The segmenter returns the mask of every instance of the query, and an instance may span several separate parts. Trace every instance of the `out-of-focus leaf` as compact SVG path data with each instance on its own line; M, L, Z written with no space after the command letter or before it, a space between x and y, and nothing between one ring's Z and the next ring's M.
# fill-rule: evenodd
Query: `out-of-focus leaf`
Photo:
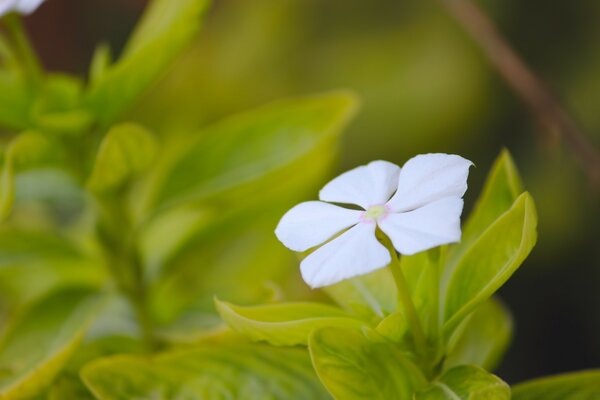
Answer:
M479 306L456 330L448 345L447 357L443 368L448 369L455 366L469 364L479 366L487 370L492 370L496 367L508 345L512 336L512 319L508 310L497 300L492 298Z
M33 397L48 385L65 364L78 345L98 306L99 297L88 291L74 290L55 293L33 305L25 314L10 325L0 343L0 394L3 399L21 399Z
M232 304L216 300L217 310L225 322L233 329L254 341L265 341L276 346L307 345L310 332L322 327L357 328L364 324L363 321L353 318L341 309L324 304L316 303L287 303L245 307L236 306Z
M61 287L77 286L82 287L99 287L105 280L105 271L99 263L92 260L81 252L74 243L59 235L36 232L30 232L11 229L0 230L0 294L12 304L18 305L30 302L51 291Z
M96 82L103 78L104 75L108 70L112 62L112 57L110 47L106 44L100 44L96 49L93 56L90 66L89 79L92 85Z
M412 399L413 393L425 386L425 380L417 367L394 345L387 342L377 342L369 340L361 331L327 327L314 331L309 340L309 347L314 367L323 383L334 397L338 399L379 399L383 400L394 399Z
M342 307L349 311L367 318L372 317L376 319L381 319L395 311L397 304L397 295L393 277L390 270L386 268L380 269L369 274L343 281L334 285L328 286L323 289L332 299Z
M148 7L119 60L111 66L105 69L103 73L96 75L91 84L87 99L87 103L101 122L105 125L110 124L138 98L147 87L155 81L194 37L201 23L201 17L209 2L205 0L153 0Z
M99 192L115 188L147 168L154 159L158 149L156 139L145 129L137 124L129 123L124 123L115 126L108 132L101 143L95 163L87 184L91 190Z
M511 398L511 391L509 386L496 376L476 366L465 365L456 367L446 372L437 380L424 390L417 393L414 398L416 400L508 400Z
M464 226L460 243L450 248L446 264L444 268L444 279L448 279L462 256L493 222L511 207L516 199L523 191L523 186L517 170L508 150L503 150L496 160L488 175L483 189L473 210L470 214Z
M127 356L118 356L97 360L86 366L82 372L82 376L86 384L99 400L111 400L152 398L157 400L184 399L192 400L243 399L271 399L275 400L302 399L308 400L319 399L327 399L328 395L313 372L307 352L302 349L275 348L261 345L221 345L162 354L151 358L146 358Z
M523 193L514 203L512 207L498 218L470 247L460 259L450 279L445 299L444 310L444 330L447 335L451 334L455 327L478 305L485 301L509 278L525 259L535 244L537 235L536 231L537 219L534 202L529 193Z
M287 185L287 179L303 172L311 155L318 154L317 163L330 160L337 135L356 110L356 99L352 94L338 92L318 96L282 101L229 118L200 132L198 141L192 144L186 143L184 148L165 165L154 183L153 202L155 207L165 207L187 202L198 202L226 192L228 196L243 202L266 190L271 190L279 185Z
M600 370L590 370L545 377L525 382L518 384L513 387L513 400L593 400L600 399Z

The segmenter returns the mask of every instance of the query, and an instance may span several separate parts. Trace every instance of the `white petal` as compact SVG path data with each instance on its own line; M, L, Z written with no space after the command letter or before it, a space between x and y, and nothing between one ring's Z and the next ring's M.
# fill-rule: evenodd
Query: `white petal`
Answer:
M388 201L397 188L398 178L401 169L395 164L385 161L374 161L366 165L355 168L342 174L325 185L319 194L319 198L324 201L359 205L365 209L373 205L382 205Z
M406 162L400 173L397 192L387 204L392 210L397 212L413 210L426 204L450 196L462 197L467 188L467 179L470 166L473 166L472 162L456 155L442 154L427 154L414 157Z
M378 223L382 231L388 235L394 246L401 254L410 255L441 245L460 241L461 234L460 221L463 205L463 200L458 197L447 197L410 212L390 214Z
M314 288L330 285L349 278L365 274L386 266L390 263L391 259L389 252L375 237L376 224L372 223L360 223L338 237L313 252L303 260L300 267L303 278L307 284Z
M281 219L275 231L277 237L288 248L295 251L305 251L324 242L343 230L359 222L362 211L346 209L338 206L316 201L311 201L299 204L288 211Z
M15 10L18 2L18 0L0 0L0 16L1 16Z
M45 0L20 0L19 2L18 0L15 8L20 12L24 14L29 14L36 10L44 1Z

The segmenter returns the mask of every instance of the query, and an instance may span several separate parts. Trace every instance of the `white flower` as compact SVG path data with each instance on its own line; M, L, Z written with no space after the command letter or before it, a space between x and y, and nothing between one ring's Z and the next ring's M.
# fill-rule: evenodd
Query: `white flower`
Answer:
M471 162L457 155L439 154L417 155L405 163L402 169L396 165L385 161L375 161L342 174L328 183L319 193L320 201L304 202L294 207L283 216L275 231L276 236L289 249L302 252L322 244L322 246L307 256L301 263L301 271L304 281L314 288L325 286L387 266L391 260L389 252L377 239L375 234L377 226L387 235L398 252L405 255L411 255L438 246L459 241L461 236L460 217L463 207L462 197L467 188L467 178ZM325 202L358 205L362 210L345 208Z
M0 17L11 12L16 12L22 14L29 14L36 10L45 0L0 0Z

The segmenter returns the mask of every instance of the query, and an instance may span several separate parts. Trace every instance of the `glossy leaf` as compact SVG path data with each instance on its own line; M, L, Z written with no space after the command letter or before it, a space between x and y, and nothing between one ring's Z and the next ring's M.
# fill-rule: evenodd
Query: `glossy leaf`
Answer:
M444 368L448 369L454 366L467 364L476 365L488 370L494 370L508 346L512 336L513 321L510 313L499 300L492 298L479 306L457 329L449 343Z
M384 268L362 276L346 280L331 286L324 287L322 290L326 293L337 303L342 307L350 312L366 317L371 317L378 320L392 313L396 310L397 302L397 295L393 277L389 269Z
M20 318L10 325L0 344L0 369L4 372L0 378L0 396L4 399L18 399L32 397L49 384L57 373L61 370L81 340L91 320L98 305L98 298L87 291L67 291L55 293L35 304Z
M511 399L511 393L510 388L507 384L497 377L478 367L466 365L453 368L442 375L442 377L435 381L426 389L416 394L414 400L505 400Z
M323 328L313 332L309 340L309 347L314 367L321 380L334 398L347 400L358 399L412 399L413 393L425 386L425 380L416 366L393 344L383 341L374 341L366 337L364 333L359 330L352 330L336 328Z
M126 356L116 356L95 361L85 367L81 374L85 383L99 400L110 400L151 398L158 400L167 400L179 398L191 400L244 399L271 399L275 400L302 399L310 400L329 398L314 373L307 352L302 349L275 348L258 345L214 345L210 347L198 348L163 354L149 358Z
M233 329L254 341L265 341L273 345L280 346L306 345L311 332L319 328L328 326L351 329L360 327L364 322L351 317L341 309L324 304L316 303L291 303L273 304L249 307L242 307L216 300L216 307L223 320Z
M94 191L103 191L115 188L134 176L145 170L155 158L158 148L156 140L149 132L139 125L131 123L124 123L115 126L106 134L100 146L94 167L88 181L88 187Z
M444 329L446 334L450 334L457 324L480 304L491 296L509 278L525 259L535 244L537 235L536 231L537 219L534 202L528 193L522 193L508 211L500 216L471 246L460 260L451 277L446 294L444 310Z
M155 0L150 3L119 60L111 66L103 68L103 73L99 75L97 68L87 98L87 103L101 122L105 125L110 124L136 100L165 70L175 58L190 42L198 31L201 21L201 17L207 6L207 0Z
M184 202L198 202L232 189L237 189L236 197L250 198L264 191L271 191L281 185L287 187L287 180L296 174L303 175L303 169L310 166L307 158L320 149L321 155L313 161L319 164L329 165L335 138L356 109L356 100L351 94L335 93L318 96L282 101L232 117L207 128L198 135L200 139L193 143L186 143L181 152L174 156L170 165L163 166L163 173L157 176L154 186L153 204L158 207L172 206Z
M593 400L600 399L600 370L590 370L545 377L518 384L513 387L513 400Z

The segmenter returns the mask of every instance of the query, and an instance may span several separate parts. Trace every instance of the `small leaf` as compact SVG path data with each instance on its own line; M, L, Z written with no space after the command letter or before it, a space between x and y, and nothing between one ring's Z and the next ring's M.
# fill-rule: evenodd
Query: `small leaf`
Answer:
M505 283L526 258L536 242L536 231L537 219L534 202L529 194L525 192L517 198L512 207L498 218L471 246L464 254L452 275L446 293L444 311L444 331L448 336L462 320L478 305L487 299L500 287Z
M72 290L53 294L32 306L24 315L10 326L0 343L0 370L4 372L0 378L0 397L7 400L29 398L34 396L47 386L62 368L78 345L84 334L98 305L98 298L88 291Z
M126 356L117 356L100 359L89 364L82 370L82 376L85 383L99 400L144 399L167 400L175 399L198 400L242 399L303 400L328 399L327 394L314 374L307 352L303 349L277 348L267 346L238 344L236 345L221 345L162 354L149 358Z
M362 276L346 280L331 286L324 287L323 291L329 295L335 302L348 311L367 318L371 317L378 321L396 310L397 302L397 296L395 284L391 272L387 267Z
M600 370L589 370L546 377L521 383L513 387L513 400L595 400L600 399Z
M157 207L169 207L186 202L199 202L226 192L232 197L231 190L236 189L236 197L250 200L258 194L286 184L291 176L304 174L307 158L319 151L319 156L312 163L329 165L334 143L341 129L353 114L356 107L355 97L346 93L334 93L325 95L282 101L229 118L206 129L196 136L201 139L185 145L169 164L165 165L154 183L153 204Z
M217 310L225 322L233 329L254 341L265 341L276 346L306 345L311 332L318 328L330 326L344 328L359 328L364 322L351 317L339 308L319 303L293 303L273 304L249 307L242 307L215 300Z
M100 146L95 164L88 181L88 187L92 190L98 192L114 189L146 169L153 160L157 152L158 148L155 138L141 126L131 123L124 123L115 126L107 133Z
M105 127L121 115L165 70L176 57L190 42L198 31L203 13L207 6L207 0L155 0L150 3L119 60L110 67L99 68L98 65L105 65L106 55L96 57L93 80L87 97L87 103Z
M511 396L510 388L507 384L497 377L478 367L465 365L453 368L445 373L441 378L434 382L426 389L416 394L414 400L509 400Z
M323 383L335 398L347 400L358 399L379 399L383 400L394 399L412 399L413 393L425 386L425 380L418 368L410 361L404 355L396 346L388 342L378 342L370 340L359 330L354 330L335 328L323 328L313 332L309 340L309 347L314 367Z
M444 366L445 370L457 365L470 364L479 366L487 370L494 370L508 346L512 336L513 323L510 313L499 300L492 298L479 306L456 330L448 345L447 355Z

